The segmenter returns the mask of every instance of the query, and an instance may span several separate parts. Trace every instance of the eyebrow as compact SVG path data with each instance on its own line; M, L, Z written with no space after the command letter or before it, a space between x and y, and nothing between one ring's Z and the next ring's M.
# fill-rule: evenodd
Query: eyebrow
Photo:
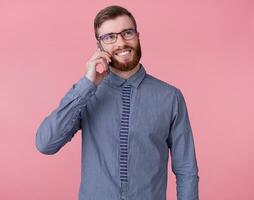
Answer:
M134 28L128 28L124 29L121 31L117 33L120 33L124 31L126 31L132 29L136 29ZM108 35L116 33L117 32L109 32L111 33L107 33L100 36Z

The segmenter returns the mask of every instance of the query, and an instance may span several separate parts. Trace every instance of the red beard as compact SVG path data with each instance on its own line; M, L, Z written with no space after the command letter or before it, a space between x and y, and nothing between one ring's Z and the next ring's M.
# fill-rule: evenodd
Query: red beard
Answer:
M131 48L133 47L127 46L126 45L121 49L129 48L133 51L134 55L133 59L131 61L123 63L118 61L118 60L114 58L114 56L111 58L112 62L111 61L110 66L121 71L129 71L136 67L140 60L142 54L141 52L141 48L140 43L138 40L138 44L136 48Z

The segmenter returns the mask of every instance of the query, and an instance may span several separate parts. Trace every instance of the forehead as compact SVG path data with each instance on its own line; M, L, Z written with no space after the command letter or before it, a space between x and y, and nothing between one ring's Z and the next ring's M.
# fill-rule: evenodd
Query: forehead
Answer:
M124 15L122 16L118 16L118 17L114 19L110 19L102 23L102 24L98 30L98 34L101 35L108 33L115 32L120 32L125 29L132 28L134 28L134 25L132 21L129 16Z

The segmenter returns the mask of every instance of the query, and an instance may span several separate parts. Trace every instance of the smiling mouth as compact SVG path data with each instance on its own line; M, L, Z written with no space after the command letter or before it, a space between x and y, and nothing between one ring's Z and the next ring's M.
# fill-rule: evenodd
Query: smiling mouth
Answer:
M123 50L117 53L114 54L118 56L120 57L124 57L129 56L130 52L131 54L131 49L127 50Z

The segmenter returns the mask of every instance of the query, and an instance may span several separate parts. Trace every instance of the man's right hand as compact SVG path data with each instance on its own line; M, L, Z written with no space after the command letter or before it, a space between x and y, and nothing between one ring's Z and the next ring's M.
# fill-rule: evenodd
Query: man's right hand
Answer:
M111 62L111 56L108 52L102 51L98 48L97 50L87 62L87 69L86 74L85 76L97 86L100 84L104 77L108 74L109 70L109 64L107 63ZM103 66L103 70L101 73L97 71L98 67L99 63L100 64Z

